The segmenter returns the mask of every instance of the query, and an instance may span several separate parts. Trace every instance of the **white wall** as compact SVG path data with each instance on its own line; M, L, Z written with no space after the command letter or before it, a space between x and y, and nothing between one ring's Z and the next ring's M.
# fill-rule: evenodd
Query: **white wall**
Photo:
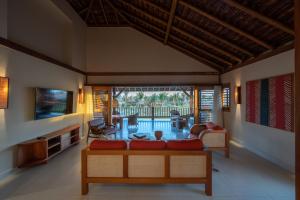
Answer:
M6 38L7 36L7 0L0 0L0 37Z
M6 76L10 78L9 95L9 108L0 110L0 177L4 175L15 167L15 156L16 144L48 133L76 123L83 125L83 118L84 106L77 103L77 97L78 89L84 85L84 76L61 67L0 45L0 76ZM71 9L62 3L57 7L57 2L48 0L26 0L22 1L16 0L0 0L0 26L8 28L4 31L0 32L0 36L21 44L34 50L39 51L47 55L73 65L81 70L85 70L86 64L85 48L86 28L82 21L72 15L71 11L66 15L59 9ZM54 88L72 91L74 91L73 114L63 116L49 119L38 120L34 120L34 87ZM2 5L7 5L7 7L2 7ZM2 11L8 14L3 14Z
M150 37L131 28L123 27L116 27L112 28L88 28L87 35L87 71L90 72L200 72L215 71L215 70L184 54L170 47L165 45ZM123 77L93 77L89 78L89 83L139 83L145 81L155 83L180 83L184 82L199 83L209 83L213 82L217 84L218 76L210 77L206 79L200 76L182 76L162 77L158 76L138 77Z
M222 75L222 83L231 83L232 90L233 92L236 85L241 85L242 91L242 105L236 105L233 97L232 100L231 112L225 112L225 127L228 128L232 135L232 139L251 151L290 171L294 172L295 160L294 161L295 142L294 133L250 123L245 121L246 115L246 82L252 80L260 79L288 73L294 72L294 50L292 50L272 57L230 72Z
M58 2L53 0L53 2L49 0L9 0L7 3L8 10L7 27L8 25L7 34L8 39L12 41L47 55L65 63L72 65L80 69L85 70L85 39L86 26L77 16L75 19L75 14L71 16L71 9L67 5L63 5L62 1ZM56 5L59 4L60 8Z

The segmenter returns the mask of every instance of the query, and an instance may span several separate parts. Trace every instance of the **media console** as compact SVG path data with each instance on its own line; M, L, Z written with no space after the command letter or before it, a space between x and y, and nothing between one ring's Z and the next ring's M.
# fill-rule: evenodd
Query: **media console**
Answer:
M81 126L78 124L73 125L69 126L60 130L55 131L43 136L18 144L17 157L17 165L19 168L28 167L40 164L47 163L47 161L64 150L74 145L79 143L80 139L79 131Z

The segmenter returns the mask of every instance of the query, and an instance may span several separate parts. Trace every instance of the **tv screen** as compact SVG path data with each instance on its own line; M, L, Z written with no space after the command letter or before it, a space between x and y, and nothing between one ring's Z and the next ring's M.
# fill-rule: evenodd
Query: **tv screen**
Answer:
M63 115L72 113L73 109L73 92L71 91L60 90L54 89L40 88L36 88L35 105L35 120L49 118L55 117Z

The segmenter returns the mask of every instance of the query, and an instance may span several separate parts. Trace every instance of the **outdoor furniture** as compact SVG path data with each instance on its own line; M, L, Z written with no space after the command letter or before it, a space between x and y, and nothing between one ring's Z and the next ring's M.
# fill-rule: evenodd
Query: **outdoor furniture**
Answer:
M124 116L119 115L121 114L115 114L117 115L112 115L112 121L113 125L117 126L118 122L120 125L120 129L123 129L123 126Z
M101 136L109 135L114 134L116 134L117 130L114 125L106 125L103 117L102 117L100 118L99 118L88 121L88 126L89 126L87 138L87 143L89 138L101 138Z
M179 117L180 119L180 115L179 111L175 110L171 110L170 112L171 116L171 121L172 127L177 127L177 121Z
M128 118L128 128L132 127L137 128L138 124L138 113L137 113L133 115L129 115Z

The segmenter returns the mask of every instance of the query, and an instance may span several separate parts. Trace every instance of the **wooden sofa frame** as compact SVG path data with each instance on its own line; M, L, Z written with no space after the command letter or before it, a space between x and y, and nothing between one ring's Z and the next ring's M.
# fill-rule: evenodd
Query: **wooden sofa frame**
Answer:
M205 184L205 191L206 195L211 196L212 194L212 155L210 151L200 151L162 150L90 150L88 146L87 148L83 149L81 153L82 165L82 180L81 178L82 186L82 194L84 195L88 193L89 189L89 183L115 183L138 184L165 184L169 183L180 184ZM152 177L151 178L147 177L143 178L144 177L133 178L128 176L128 155L160 155L164 156L164 177L160 178ZM206 175L204 178L190 177L178 178L170 177L170 156L191 156L195 155L204 155L206 159ZM123 158L123 177L88 177L88 169L87 164L89 155L121 155Z
M230 156L230 135L228 131L226 131L225 134L225 146L223 147L206 147L207 150L214 151L223 151L226 158L229 158ZM205 133L200 135L199 140L200 138L203 142L203 137L207 134L223 134L221 133L217 133L205 132Z

